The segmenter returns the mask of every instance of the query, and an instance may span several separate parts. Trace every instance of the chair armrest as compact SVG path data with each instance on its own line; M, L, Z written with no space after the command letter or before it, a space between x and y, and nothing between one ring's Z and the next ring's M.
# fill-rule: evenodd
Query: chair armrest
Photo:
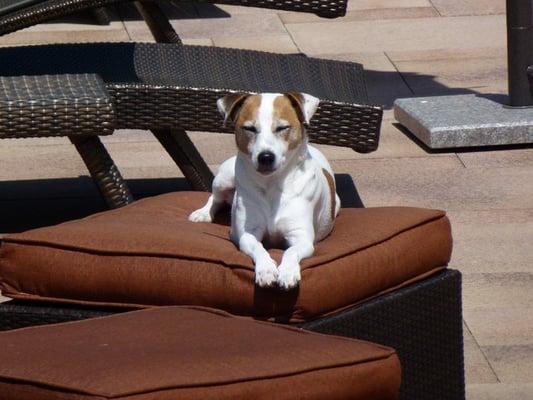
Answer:
M0 77L0 139L7 138L19 138L53 136L103 135L114 133L116 121L113 103L101 78L94 74L66 74L64 75L53 75Z

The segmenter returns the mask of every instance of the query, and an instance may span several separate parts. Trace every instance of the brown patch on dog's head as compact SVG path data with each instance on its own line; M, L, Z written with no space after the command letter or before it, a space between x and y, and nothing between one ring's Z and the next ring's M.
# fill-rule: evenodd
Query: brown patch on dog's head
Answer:
M235 118L235 137L237 146L240 151L246 154L250 154L250 145L255 139L256 133L245 129L244 126L252 126L258 118L258 110L261 103L261 95L253 95L246 97Z
M303 142L305 135L305 130L299 106L295 105L289 94L286 94L278 97L274 101L274 114L272 130L275 134L279 132L276 131L286 123L290 126L285 130L279 131L280 136L287 142L289 151L296 148ZM284 121L282 125L280 125L280 121Z

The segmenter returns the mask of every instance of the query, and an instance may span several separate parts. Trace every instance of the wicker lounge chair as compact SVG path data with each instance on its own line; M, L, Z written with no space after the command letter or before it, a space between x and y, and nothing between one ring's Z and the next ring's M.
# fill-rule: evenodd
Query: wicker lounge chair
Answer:
M309 133L313 142L348 146L359 152L374 151L377 146L382 115L380 107L368 106L361 65L313 59L300 55L277 55L258 52L180 45L179 39L154 2L136 3L150 27L159 44L136 44L132 43L34 46L0 49L0 137L58 135L68 136L76 146L109 205L115 208L131 202L132 198L116 167L97 137L119 128L150 129L176 161L195 189L204 190L209 188L212 175L186 135L185 130L221 131L221 122L213 105L216 98L233 91L302 90L320 97L322 102ZM403 375L402 399L463 399L464 393L460 273L448 270L425 280L348 309L339 314L302 324L302 328L371 340L392 346L402 355ZM0 305L0 329L88 318L107 314L114 310L13 301ZM74 12L110 4L116 0L48 0L25 7L15 7L0 15L0 35ZM305 2L290 0L275 2L219 1L228 4L250 5L315 13L324 17L342 16L345 12L346 2L315 1ZM59 101L66 112L59 119L56 106ZM34 118L36 109L42 112L39 122ZM257 70L258 64L269 65L269 69ZM79 118L81 106L86 118Z
M178 165L195 190L209 190L212 174L186 134L186 130L220 131L220 120L214 110L214 99L232 91L246 92L296 90L306 91L322 99L322 105L314 121L316 142L350 146L361 153L377 149L382 113L381 108L368 105L362 67L357 64L313 59L300 55L277 55L258 52L182 45L178 36L156 3L136 2L137 6L157 41L168 44L103 44L43 46L2 49L2 59L9 61L0 66L0 76L4 76L4 91L0 101L10 119L0 120L0 138L13 137L14 130L16 137L57 135L68 136L76 146L109 206L119 207L132 201L132 197L119 172L96 135L110 134L113 129L129 127L151 129ZM63 100L63 87L76 88L68 94L70 104L78 104L79 90L84 99L100 105L100 97L116 111L112 114L101 107L88 109L99 115L108 112L107 123L98 132L92 127L73 127L72 120L78 120L79 109L66 107L64 128L54 124L51 132L42 127L22 131L35 109L35 99L49 98L46 110L55 115L54 103ZM115 0L49 0L21 8L7 7L0 17L0 35L73 12L113 3ZM344 15L346 2L333 3L323 0L309 3L290 0L280 3L257 2L260 6L311 12L330 17ZM95 74L99 77L65 77L66 74ZM45 94L37 81L45 79L49 93ZM8 77L33 75L34 85L27 80ZM63 75L42 79L41 75ZM86 113L86 122L94 118ZM255 65L267 66L260 71ZM31 61L39 57L38 65ZM101 77L105 88L98 81Z

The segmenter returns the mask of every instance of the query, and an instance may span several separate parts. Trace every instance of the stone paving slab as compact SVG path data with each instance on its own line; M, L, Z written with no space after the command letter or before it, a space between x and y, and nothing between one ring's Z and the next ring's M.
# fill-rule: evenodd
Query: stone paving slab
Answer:
M477 343L481 346L533 345L533 307L512 307L488 309L481 309L473 310L466 308L464 312L464 317L467 322L471 332L475 337Z
M528 167L533 168L533 148L527 149L516 149L504 151L489 151L467 152L459 153L458 156L465 166L468 168L476 167L477 168L494 168L517 167Z
M403 78L410 89L417 96L428 96L469 93L507 94L507 57L505 49L495 48L490 48L471 51L433 51L401 52L393 51L386 53Z
M498 379L480 348L474 337L466 325L463 326L464 338L464 347L465 369L465 378L468 383L493 383L498 382Z
M455 244L450 266L460 269L463 273L516 272L526 272L533 273L532 253L531 246L533 242L533 208L529 209L507 209L485 210L448 210L448 215L452 224ZM512 190L506 187L502 187L502 191ZM469 207L475 207L474 203Z
M230 18L187 19L171 20L172 25L179 35L185 39L239 38L244 37L257 37L259 32L265 36L274 36L288 34L277 14L269 14L264 15L259 18L253 14L241 14L235 15ZM123 22L132 41L142 41L151 40L151 35L144 21L132 20Z
M466 389L466 396L467 400L527 400L533 398L533 384L513 384L497 383L495 384L467 384Z
M439 15L436 9L432 7L411 7L393 8L359 9L351 10L348 5L348 10L345 16L333 21L355 21L376 20L397 19L420 18L438 17ZM318 16L311 14L299 13L295 12L291 13L280 13L281 20L285 23L323 22L324 22L324 19ZM351 1L347 4L358 3L354 1Z
M299 53L300 51L287 33L281 35L240 37L214 37L212 40L214 45L220 47L225 47L261 51L281 53L287 54L290 53Z
M332 162L334 170L339 173L350 173L354 178L364 201L369 206L402 205L420 207L439 208L447 210L490 210L519 208L524 209L531 207L531 198L533 198L533 185L531 185L531 168L503 168L491 169L490 173L482 169L466 169L454 154L437 157L392 158L355 160L340 160Z
M39 44L59 43L80 42L112 42L129 41L130 39L122 22L120 21L113 21L110 25L104 26L89 24L62 23L56 24L46 24L38 25L0 37L0 46L28 45Z
M482 349L498 377L500 382L507 383L527 383L533 381L533 345L517 345L515 346L482 346ZM528 399L527 396L524 400Z
M18 146L18 144L24 144L22 140L18 141L17 146L9 146L10 140L0 141L0 160L2 160L2 168L0 168L0 180L38 179L40 178L44 179L52 177L65 177L76 176L87 173L85 166L79 155L73 145L67 143L50 146Z
M450 16L469 15L482 15L505 14L505 1L499 0L431 0L432 3L438 11L440 15L446 17Z
M531 308L533 304L533 292L531 288L533 284L533 273L529 272L502 272L500 273L467 273L463 274L463 307L465 312L470 311L503 309L514 308Z
M360 21L285 24L285 26L300 49L307 54L328 54L358 52L394 51L414 51L428 49L450 49L465 50L483 47L506 47L506 41L505 16L495 16L435 18L425 18L394 20Z

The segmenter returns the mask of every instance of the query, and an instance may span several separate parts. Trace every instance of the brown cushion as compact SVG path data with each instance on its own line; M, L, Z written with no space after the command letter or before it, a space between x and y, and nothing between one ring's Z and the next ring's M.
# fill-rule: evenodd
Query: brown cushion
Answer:
M182 307L160 307L78 322L28 328L0 333L1 362L0 367L0 398L13 400L58 399L64 400L99 399L163 400L286 399L364 399L385 400L397 398L400 382L400 365L394 350L368 342L307 332L278 325L231 316L220 311Z
M229 227L223 224L187 222L187 215L205 202L207 193L179 192L142 200L123 208L102 213L81 220L7 236L0 250L0 266L1 288L5 296L28 299L50 299L70 302L141 305L197 305L223 309L236 314L301 321L338 310L429 274L448 263L452 246L449 221L442 211L412 208L388 208L342 209L332 234L316 246L315 254L302 262L302 280L299 290L284 292L274 289L259 289L254 286L254 273L251 259L239 251L229 239ZM270 251L274 259L279 261L283 251L276 249Z

